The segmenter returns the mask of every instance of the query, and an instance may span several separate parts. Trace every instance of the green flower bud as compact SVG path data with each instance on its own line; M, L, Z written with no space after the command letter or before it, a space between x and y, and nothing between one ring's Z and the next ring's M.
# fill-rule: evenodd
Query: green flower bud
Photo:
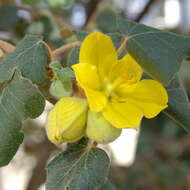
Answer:
M46 127L47 136L53 143L58 144L65 142L73 142L78 140L84 136L85 134L85 125L87 117L87 108L88 108L86 100L78 98L70 97L66 97L68 98L63 98L57 102L53 109L50 112L48 116Z
M63 97L67 97L71 96L72 92L72 86L71 82L69 83L68 81L68 84L65 84L65 87L62 82L58 80L54 81L53 81L51 85L49 90L51 95L55 97L57 99L59 99Z
M116 128L111 125L108 121L104 119L103 115L101 113L91 112L89 110L88 115L88 119L86 133L89 138L98 142L99 143L105 144L113 141L118 137L119 137L121 133L121 129Z

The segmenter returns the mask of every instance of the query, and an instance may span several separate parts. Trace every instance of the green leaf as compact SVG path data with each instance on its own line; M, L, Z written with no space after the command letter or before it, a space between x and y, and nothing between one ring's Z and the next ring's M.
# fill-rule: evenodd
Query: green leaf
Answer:
M111 184L110 180L107 180L105 184L97 190L116 190L116 189L112 183Z
M85 31L79 30L73 30L73 32L76 36L78 40L82 42L84 39L84 38L90 33Z
M80 47L78 46L76 47L75 47L70 51L67 61L67 66L70 67L75 64L79 63L79 57Z
M15 51L8 54L6 56L3 60L0 65L0 83L6 80L10 80L12 77L15 69L17 68L21 71L23 76L30 79L33 83L38 84L39 84L43 83L46 79L45 73L46 71L46 67L48 63L48 56L44 45L42 42L42 38L39 36L31 35L27 35L18 45L15 50Z
M158 80L164 84L167 85L174 76L177 71L179 70L182 60L190 56L190 38L188 37L182 36L167 32L162 31L140 24L126 20L122 19L118 19L118 28L122 34L128 35L127 48L129 52L143 68L151 77Z
M175 77L171 82L168 88L167 89L169 97L169 104L168 108L164 111L167 115L173 119L180 125L188 132L190 132L190 103L188 99L187 95L183 87L183 86L179 80L178 77Z
M121 34L117 33L109 33L106 35L110 36L113 42L116 49L118 49L123 41L123 36Z
M67 64L65 64L69 67L70 67L75 64L79 63L79 59L80 47L78 46L74 47L69 53L69 55L67 60ZM77 39L78 40L82 42L84 39L89 33L84 31L78 30L74 30L73 32L75 35Z
M65 67L65 68L58 62L51 62L49 66L52 70L54 74L55 78L55 79L52 83L49 90L51 95L58 99L62 98L63 97L67 97L72 95L73 89L72 85L72 81L74 78L74 73L69 67Z
M16 23L18 19L17 14L17 9L15 7L8 5L4 5L0 7L0 30L10 30Z
M39 92L36 87L32 84L30 80L22 77L19 71L16 71L13 75L12 80L8 82L2 91L0 99L0 156L0 166L4 166L4 165L8 164L15 154L19 146L23 140L23 134L20 132L22 124L22 121L28 118L35 118L41 114L44 109L45 103L44 99Z
M46 0L50 6L54 7L56 6L63 5L67 5L72 4L76 1L74 0Z
M38 0L22 0L22 3L29 4L33 4L38 2Z
M102 150L98 148L93 148L89 149L85 146L80 144L76 144L69 146L66 151L60 154L52 161L48 165L48 173L46 186L46 190L61 190L65 189L72 190L89 190L98 189L107 179L108 172L109 168L109 159L106 153Z
M116 16L114 11L110 9L106 8L107 9L103 9L97 17L96 22L97 26L101 31L106 33L111 32L115 32L117 30L116 21Z
M65 68L63 67L62 66L59 62L51 62L49 66L53 71L57 80L59 80L64 83L65 82L71 81L74 77L74 72L68 67Z

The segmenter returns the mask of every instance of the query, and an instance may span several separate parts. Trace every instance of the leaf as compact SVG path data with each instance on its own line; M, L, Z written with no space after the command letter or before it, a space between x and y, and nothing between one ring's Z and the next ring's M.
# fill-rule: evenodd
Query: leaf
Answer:
M41 95L37 89L31 82L31 81L22 77L20 72L16 71L13 75L12 81L8 82L2 91L0 98L0 155L0 166L4 166L4 165L8 164L15 154L19 146L23 140L23 134L20 132L22 124L22 121L28 118L35 118L41 114L44 109L45 103L44 99Z
M0 7L0 30L10 30L16 23L18 19L17 14L17 9L15 7L8 5L4 5Z
M173 119L180 125L188 132L190 132L190 103L188 99L187 95L181 83L178 78L179 77L175 77L171 82L168 88L167 89L169 97L169 104L168 108L164 111L167 115Z
M76 1L74 0L46 0L50 6L54 7L56 6L63 5L67 5L72 4Z
M70 67L75 64L78 63L79 63L79 57L80 47L78 46L76 47L75 47L70 51L67 61L67 66Z
M111 184L110 180L107 180L105 184L98 189L99 190L116 190L116 189L112 183Z
M22 0L22 3L29 4L33 4L38 2L38 0Z
M60 80L62 83L70 81L74 78L74 72L68 67L65 68L63 67L62 66L59 62L51 62L49 66L53 71L57 80Z
M75 144L71 146L64 152L58 155L54 160L49 163L47 168L48 172L46 187L46 190L61 190L65 189L70 190L93 190L97 189L104 183L107 178L109 167L109 159L106 153L102 150L98 148L93 148L89 149L85 146L80 144Z
M105 8L107 9L103 9L99 14L96 19L96 23L97 27L98 28L103 32L107 33L110 32L116 32L117 28L116 23L116 16L114 11L109 8Z
M10 80L12 77L15 69L17 68L21 71L23 76L30 79L33 83L38 84L39 84L43 83L46 79L45 72L46 72L46 68L45 68L48 63L48 56L44 45L42 42L42 38L39 36L32 35L28 35L19 43L14 52L9 53L3 60L0 65L0 83L6 80Z
M170 81L178 71L180 67L182 60L190 56L190 37L182 36L167 32L158 30L147 26L126 20L122 19L118 19L118 28L121 33L125 34L128 38L127 45L127 49L129 52L143 68L151 77L158 80L164 84L168 85Z
M50 63L49 67L51 68L53 72L55 77L55 81L51 84L50 91L51 94L55 97L60 98L58 97L70 96L72 93L73 92L72 81L74 78L74 72L70 69L72 68L66 67L64 68L58 61Z
M76 36L78 40L82 42L84 39L84 38L90 33L85 31L79 30L73 30L73 32Z
M123 41L123 36L121 34L117 33L109 33L106 35L110 36L116 49L118 49Z

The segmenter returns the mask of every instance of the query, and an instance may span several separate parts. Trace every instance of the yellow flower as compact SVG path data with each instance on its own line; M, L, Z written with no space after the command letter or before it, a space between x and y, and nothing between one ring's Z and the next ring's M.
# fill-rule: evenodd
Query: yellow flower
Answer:
M157 81L149 79L145 79L141 80L142 76L142 69L132 57L128 54L121 59L118 60L118 55L110 37L98 32L94 32L87 36L83 42L80 51L80 63L73 65L77 81L80 87L84 89L89 105L91 112L100 112L108 122L110 122L115 128L136 128L138 127L143 116L147 118L153 118L161 111L167 107L168 99L167 93L164 87Z

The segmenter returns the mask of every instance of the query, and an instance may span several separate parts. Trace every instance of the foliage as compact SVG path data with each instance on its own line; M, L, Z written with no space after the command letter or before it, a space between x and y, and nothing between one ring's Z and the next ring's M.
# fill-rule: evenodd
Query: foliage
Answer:
M74 0L44 0L39 1L33 0L23 0L22 2L32 7L30 14L31 20L19 16L18 12L19 8L10 4L4 3L0 8L0 30L4 32L9 32L10 38L6 40L16 45L15 51L11 51L3 49L0 42L0 48L3 52L3 58L0 58L0 158L0 167L5 166L12 160L20 145L22 144L24 136L22 129L22 122L29 118L36 118L43 112L46 100L55 103L56 99L49 94L49 87L53 81L58 80L62 82L64 89L69 88L69 94L73 93L71 85L73 81L74 77L71 66L78 63L80 46L76 46L64 52L64 56L60 55L55 57L53 50L65 44L69 44L76 40L82 42L89 32L74 29L69 36L63 35L60 31L66 28L67 24L60 23L60 17L64 17L64 21L69 22L71 14L68 7L74 7ZM149 77L159 81L166 87L169 97L169 101L168 108L162 112L174 120L188 132L190 131L190 104L188 98L188 93L184 87L180 77L179 72L182 62L190 57L190 37L184 36L160 30L130 21L126 19L116 18L114 11L107 9L101 10L95 21L97 29L105 33L111 37L116 49L119 49L127 38L127 43L123 46L121 58L127 51L135 58ZM179 162L183 154L173 156L176 152L170 148L175 146L172 139L178 139L178 130L184 134L183 130L179 128L162 114L161 116L152 121L143 120L142 131L138 148L136 163L132 167L127 169L126 177L123 186L117 183L116 177L111 173L112 179L121 190L127 187L132 190L142 186L141 176L148 185L147 179L154 178L152 181L159 181L159 187L167 187L164 189L174 189L178 190L182 185L183 181L189 174L189 164L188 159L183 160L183 163ZM66 150L56 156L47 166L46 190L60 189L77 190L77 189L90 190L114 190L116 189L109 179L109 173L110 161L105 151L104 151L85 139L73 144L69 144ZM155 145L157 139L162 139L166 147L167 143L172 147L166 149L168 162L165 161ZM175 156L176 167L169 162ZM41 10L40 3L44 6L44 2L48 10ZM177 179L174 186L168 178ZM177 132L172 137L172 131L174 127ZM149 174L149 170L155 171L153 176ZM145 162L148 166L144 171L143 168ZM176 176L178 172L183 179ZM156 133L159 137L155 138ZM189 72L187 81L189 81ZM42 36L33 34L41 34ZM173 127L169 128L171 124Z

